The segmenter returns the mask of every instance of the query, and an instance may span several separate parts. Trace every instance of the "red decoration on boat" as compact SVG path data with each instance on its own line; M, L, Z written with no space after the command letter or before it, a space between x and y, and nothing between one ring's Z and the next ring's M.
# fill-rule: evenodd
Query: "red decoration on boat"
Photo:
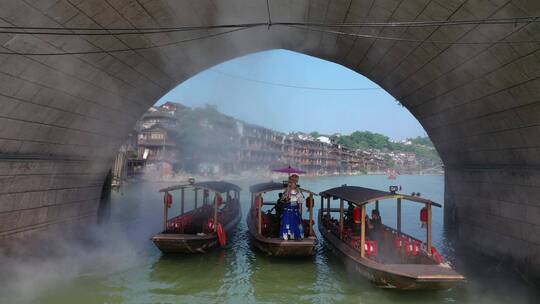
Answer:
M407 240L406 245L406 251L407 255L411 255L416 256L420 253L421 244L419 241L413 240Z
M226 244L227 243L227 239L226 232L224 231L222 226L221 223L218 223L217 228L218 241L223 248Z
M406 246L407 241L408 243L407 237L401 236L396 236L394 239L394 244L395 248L400 248Z
M173 202L173 198L171 194L169 192L165 192L164 197L164 203L166 204L167 208L170 208Z
M222 202L223 204L223 199L221 195L218 193L216 193L214 199L217 204L218 207L221 206Z
M378 245L377 241L367 240L365 242L365 254L368 256L376 256L378 253Z
M167 230L178 233L183 233L186 227L189 227L192 223L193 219L193 215L183 215L185 216L180 216L169 220L167 224Z
M440 264L444 262L444 258L442 256L434 246L432 246L431 249L431 253L433 258L436 262Z
M214 225L214 219L212 218L208 218L206 227L207 229L207 231L214 231L215 226Z
M361 208L357 207L355 209L354 207L353 214L353 219L356 224L362 223L361 222Z

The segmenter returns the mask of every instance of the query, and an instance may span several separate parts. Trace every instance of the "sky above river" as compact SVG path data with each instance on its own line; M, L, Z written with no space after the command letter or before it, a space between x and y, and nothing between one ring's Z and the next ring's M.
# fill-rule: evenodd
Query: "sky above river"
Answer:
M324 60L285 50L272 50L240 57L215 66L196 75L182 83L161 98L157 104L169 101L178 102L191 107L202 106L206 104L216 105L221 112L244 121L284 132L298 131L305 132L317 131L324 134L340 133L347 134L357 130L366 130L384 134L393 139L404 139L408 137L425 136L425 131L415 118L390 95L376 84L365 77L344 67Z

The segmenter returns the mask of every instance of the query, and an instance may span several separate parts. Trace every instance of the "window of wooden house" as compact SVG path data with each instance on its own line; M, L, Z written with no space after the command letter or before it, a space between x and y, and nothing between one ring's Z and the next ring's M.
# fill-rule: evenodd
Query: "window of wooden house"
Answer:
M151 139L155 139L156 140L160 139L164 139L164 134L160 133L151 133Z

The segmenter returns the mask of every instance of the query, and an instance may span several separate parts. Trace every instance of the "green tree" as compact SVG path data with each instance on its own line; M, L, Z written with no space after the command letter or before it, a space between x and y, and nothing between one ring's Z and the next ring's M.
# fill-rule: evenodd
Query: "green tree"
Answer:
M310 133L309 134L309 135L315 138L319 138L317 137L321 136L323 135L315 131Z
M334 136L335 141L339 144L355 149L391 149L392 147L391 143L388 137L381 134L369 132L370 131L356 131L348 135Z
M410 139L411 144L407 145L403 143L399 143L391 142L387 136L380 134L367 131L356 131L348 135L333 135L332 137L335 141L337 143L353 149L372 149L393 151L410 152L414 153L418 158L422 158L436 162L441 162L440 158L430 139L427 137L418 137ZM393 162L392 164L387 164L394 166Z

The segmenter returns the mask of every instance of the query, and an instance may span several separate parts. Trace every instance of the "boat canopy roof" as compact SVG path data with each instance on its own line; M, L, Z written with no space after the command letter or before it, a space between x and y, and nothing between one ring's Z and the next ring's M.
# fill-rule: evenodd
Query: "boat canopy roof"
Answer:
M240 187L234 184L228 182L222 181L208 181L204 182L192 183L172 186L165 188L159 190L159 192L167 192L187 188L191 188L204 189L209 190L215 192L222 193L230 191L241 191Z
M255 193L262 193L272 191L280 190L284 190L287 186L286 182L276 182L270 181L272 182L268 182L252 185L250 188L250 192ZM300 187L301 192L306 192L314 195L318 195L317 194L309 190Z
M374 201L387 199L398 198L425 204L441 207L441 205L434 202L433 201L416 196L407 195L379 190L355 186L340 186L342 187L331 188L320 193L321 196L325 198L342 199L360 206Z

